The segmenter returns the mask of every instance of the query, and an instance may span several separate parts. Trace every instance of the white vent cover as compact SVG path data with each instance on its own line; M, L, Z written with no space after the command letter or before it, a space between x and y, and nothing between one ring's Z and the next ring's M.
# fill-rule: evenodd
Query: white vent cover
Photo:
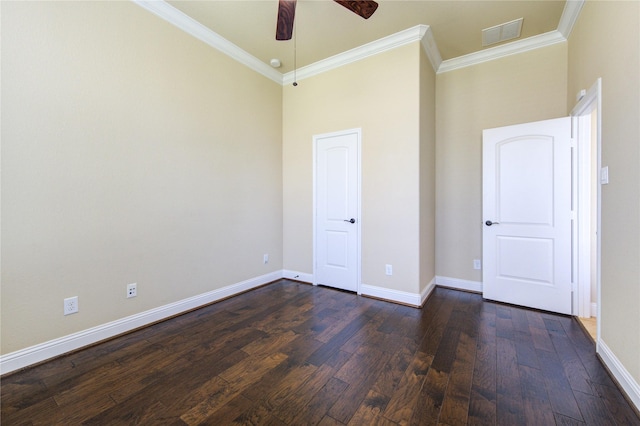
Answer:
M488 28L482 30L482 45L486 46L520 37L521 29L522 27L523 17L515 20L505 23Z

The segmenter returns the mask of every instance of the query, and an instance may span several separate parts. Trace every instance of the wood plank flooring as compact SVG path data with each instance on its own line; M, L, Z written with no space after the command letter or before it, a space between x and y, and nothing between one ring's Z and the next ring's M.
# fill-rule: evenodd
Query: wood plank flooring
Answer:
M639 420L595 355L594 344L575 319L483 301L481 296L437 287L422 310L362 297L340 291L283 280L23 371L1 378L1 425L134 425L192 425L201 424L224 425L436 425L639 425Z

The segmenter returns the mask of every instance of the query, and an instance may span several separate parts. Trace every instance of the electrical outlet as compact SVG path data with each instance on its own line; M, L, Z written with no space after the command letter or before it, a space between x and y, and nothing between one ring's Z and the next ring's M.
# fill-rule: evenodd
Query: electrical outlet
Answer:
M473 262L473 269L478 270L482 269L481 268L481 260L479 259L474 259Z
M63 313L65 316L68 315L79 312L78 311L78 298L76 295L75 297L65 298L64 301L64 306Z
M269 256L268 254L264 254L263 257L263 262L264 264L268 264L269 260Z
M127 296L125 297L129 298L136 297L137 295L137 283L132 283L127 285Z
M386 266L385 264L385 271L386 275L392 276L391 275L393 274L392 265L387 264Z

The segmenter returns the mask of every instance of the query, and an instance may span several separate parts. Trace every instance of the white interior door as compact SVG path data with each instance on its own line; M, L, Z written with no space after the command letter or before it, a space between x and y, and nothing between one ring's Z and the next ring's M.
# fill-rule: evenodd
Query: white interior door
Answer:
M485 130L483 136L483 296L488 299L567 314L572 314L572 234L571 190L572 180L571 127L570 117Z
M360 129L343 132L314 136L315 168L315 187L314 284L320 284L347 290L359 292L358 288L360 267L359 244L360 227L359 214L359 182L360 174L359 159Z

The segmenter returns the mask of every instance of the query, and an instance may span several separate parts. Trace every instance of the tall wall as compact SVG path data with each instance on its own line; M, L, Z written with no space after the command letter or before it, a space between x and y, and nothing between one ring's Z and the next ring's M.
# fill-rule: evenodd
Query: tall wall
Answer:
M420 186L419 192L420 200L420 221L419 225L420 233L420 293L422 293L433 280L436 274L435 255L436 197L436 125L435 121L436 115L436 74L425 52L421 49L420 64Z
M309 274L313 273L313 215L313 168L312 135L362 127L362 283L415 294L419 292L419 263L420 119L420 42L415 43L353 63L301 81L297 87L289 86L284 87L283 104L284 127L283 133L284 227L284 268ZM385 264L393 264L393 276L385 276Z
M479 284L482 280L481 270L473 270L472 259L482 259L482 130L489 128L566 116L567 42L436 75L436 89L436 272L439 277L470 281Z
M600 340L605 343L632 376L636 383L640 383L640 294L640 66L640 3L636 1L586 1L569 39L567 109L573 108L578 90L590 88L598 78L602 78L601 141L602 166L609 166L609 184L601 186L601 285Z
M1 2L2 33L2 114L1 145L2 285L1 328L3 354L282 269L282 86L266 79L130 2ZM63 298L79 295L79 314L62 316ZM125 299L126 283L138 283L138 297ZM270 253L269 265L262 264L263 253Z

